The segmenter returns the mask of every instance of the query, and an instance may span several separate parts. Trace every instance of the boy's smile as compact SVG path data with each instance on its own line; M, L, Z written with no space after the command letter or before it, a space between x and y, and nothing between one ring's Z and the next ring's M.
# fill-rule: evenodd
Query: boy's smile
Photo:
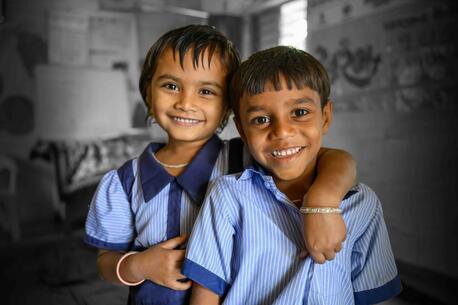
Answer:
M224 99L226 88L226 72L220 61L218 53L213 54L211 62L208 61L208 52L205 52L203 57L199 59L198 65L193 66L192 50L187 52L184 57L183 67L181 67L178 53L174 55L173 50L169 49L164 51L158 60L156 70L151 81L149 100L154 117L158 123L169 135L169 142L178 141L204 143L214 134L221 121L226 110Z
M288 91L286 83L282 79L282 90L276 91L267 84L264 92L255 96L244 95L240 101L240 117L236 124L242 137L247 144L252 155L258 163L270 172L276 182L282 181L286 182L309 177L313 172L317 155L321 146L322 136L327 132L332 116L332 106L330 102L321 110L320 98L317 92L307 87L300 89L294 87Z

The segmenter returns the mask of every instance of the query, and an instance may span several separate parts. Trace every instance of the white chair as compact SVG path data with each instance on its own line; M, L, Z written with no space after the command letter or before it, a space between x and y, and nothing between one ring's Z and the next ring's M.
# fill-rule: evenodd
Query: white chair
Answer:
M15 242L19 240L21 234L20 229L19 210L16 201L16 189L17 169L16 162L12 159L4 155L0 155L0 226L3 226L10 234L13 241Z

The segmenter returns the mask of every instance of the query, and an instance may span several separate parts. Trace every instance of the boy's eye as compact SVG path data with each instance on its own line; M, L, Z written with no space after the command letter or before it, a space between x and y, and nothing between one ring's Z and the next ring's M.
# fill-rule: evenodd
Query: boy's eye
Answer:
M308 110L304 109L295 109L292 114L293 114L294 117L301 117L306 116L309 112Z
M174 90L172 91L178 90L178 86L175 84L171 83L167 83L162 86L163 87L169 90Z
M270 122L270 118L266 116L258 116L260 117L256 117L251 120L251 123L256 125L260 125L269 123Z

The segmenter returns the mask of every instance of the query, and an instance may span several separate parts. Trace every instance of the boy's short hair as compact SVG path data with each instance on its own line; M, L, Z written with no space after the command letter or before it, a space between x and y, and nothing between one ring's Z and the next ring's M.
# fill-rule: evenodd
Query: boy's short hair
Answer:
M240 57L236 48L230 40L213 27L208 25L189 25L187 26L178 28L170 31L161 36L150 48L146 56L143 66L139 82L139 88L144 102L148 110L151 108L147 99L150 83L157 67L157 61L164 51L170 48L179 55L180 63L183 68L184 56L188 51L192 50L193 66L198 68L199 64L205 65L203 61L205 52L208 51L208 66L215 52L219 54L222 65L226 68L227 75L226 77L228 89L231 77L240 64ZM227 95L224 102L228 102Z
M236 117L239 115L239 101L245 94L252 95L264 93L266 84L271 84L276 91L281 90L281 76L285 79L288 89L292 89L293 85L299 89L307 87L318 92L322 108L328 103L330 92L330 81L327 72L321 63L311 55L304 51L292 47L282 46L278 46L264 50L255 53L242 63L232 78L230 89L230 99L231 107Z

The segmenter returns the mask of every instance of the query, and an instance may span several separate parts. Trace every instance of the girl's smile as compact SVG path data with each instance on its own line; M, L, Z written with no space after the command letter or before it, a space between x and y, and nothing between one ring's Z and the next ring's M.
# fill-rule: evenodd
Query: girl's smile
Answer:
M178 116L170 116L175 123L179 126L189 127L193 127L200 123L204 122L204 120L202 120L191 118L184 117Z

